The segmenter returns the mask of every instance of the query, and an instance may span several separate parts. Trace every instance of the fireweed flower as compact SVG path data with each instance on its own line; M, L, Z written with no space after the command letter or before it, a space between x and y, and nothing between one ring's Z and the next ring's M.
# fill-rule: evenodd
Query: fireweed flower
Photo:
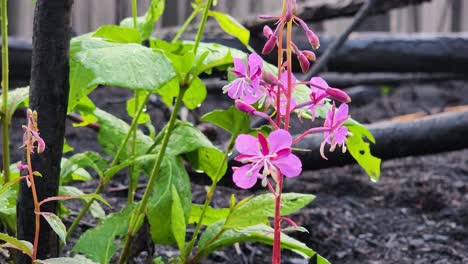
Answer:
M253 104L258 100L259 96L259 89L263 64L263 61L259 55L255 54L249 54L247 60L247 70L244 63L241 59L237 58L234 59L234 70L232 71L238 78L229 84L223 87L223 92L228 94L229 97L233 99L240 99L245 102L249 104Z
M37 113L35 110L34 112L29 109L27 111L27 118L28 122L27 126L23 125L22 127L24 132L23 135L23 145L20 147L24 147L29 144L32 146L37 142L37 153L42 153L45 149L45 143L43 139L39 136L39 131L37 125ZM31 148L31 152L34 153L34 148L35 147Z
M337 145L342 148L343 154L346 150L346 137L349 133L347 128L343 125L345 121L349 118L348 111L348 104L342 103L337 110L334 103L331 110L327 111L326 118L324 123L324 127L330 129L324 133L324 139L320 146L320 150L321 156L325 159L327 159L324 153L325 144L331 144L330 151L334 151Z
M299 158L295 155L291 153L292 137L286 130L279 129L274 131L266 138L263 134L259 133L257 138L250 135L243 134L238 136L235 143L235 147L240 154L234 159L246 164L238 168L234 168L233 179L236 185L241 188L246 189L250 188L255 185L258 179L265 179L270 174L276 182L281 172L281 174L287 177L296 177L302 172L302 164Z

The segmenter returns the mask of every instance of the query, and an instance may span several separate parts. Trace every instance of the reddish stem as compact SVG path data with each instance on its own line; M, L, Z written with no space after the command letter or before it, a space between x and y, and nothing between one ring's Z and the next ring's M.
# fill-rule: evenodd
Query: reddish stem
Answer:
M26 154L28 170L28 177L31 184L30 188L31 188L34 203L35 217L35 233L33 245L32 260L36 260L38 244L39 240L40 224L40 205L38 201L33 172L31 162L31 154L33 147L32 145L31 147L31 134L28 130L27 135ZM28 124L28 126L30 125L32 124Z
M277 194L275 198L275 209L274 230L274 240L273 249L272 264L280 264L281 262L281 219L282 221L281 214L281 196L282 192L283 176L281 173L278 178L278 190Z

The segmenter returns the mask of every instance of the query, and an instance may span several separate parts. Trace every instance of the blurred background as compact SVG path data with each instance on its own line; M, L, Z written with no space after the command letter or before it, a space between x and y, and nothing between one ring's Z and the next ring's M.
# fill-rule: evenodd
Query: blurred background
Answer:
M361 26L358 31L418 32L455 32L468 30L468 1L458 0L433 0L417 6L410 6L390 11L388 14L375 16L368 19ZM103 24L118 24L123 18L131 16L131 1L127 0L75 0L73 8L73 29L76 34L81 34L93 31ZM244 17L280 10L281 0L220 0L216 9L230 14L241 21ZM11 36L26 38L31 38L32 34L34 4L29 0L15 0L9 2L10 27L9 31ZM181 25L191 11L190 0L172 0L166 2L166 9L171 11L165 13L163 17L157 25L158 28ZM339 18L316 24L313 29L331 34L339 34L350 22L352 18ZM139 15L143 15L152 0L138 0ZM323 0L309 0L306 2L320 2ZM350 0L337 0L344 4Z

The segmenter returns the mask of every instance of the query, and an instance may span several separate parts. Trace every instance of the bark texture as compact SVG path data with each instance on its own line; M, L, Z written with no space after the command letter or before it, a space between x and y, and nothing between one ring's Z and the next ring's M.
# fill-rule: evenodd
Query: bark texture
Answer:
M57 195L58 189L65 125L69 88L69 62L68 58L71 33L71 9L73 0L38 0L35 7L30 89L30 108L38 112L38 126L41 136L46 143L45 151L40 155L34 154L32 158L32 165L33 169L40 172L44 177L35 177L39 201ZM17 207L17 225L19 238L25 240L32 241L34 236L34 207L30 190L23 181L20 186ZM41 222L37 259L44 259L57 256L59 247L58 238L42 217ZM51 202L42 206L41 211L56 213L57 203ZM18 263L30 263L29 257L22 255Z

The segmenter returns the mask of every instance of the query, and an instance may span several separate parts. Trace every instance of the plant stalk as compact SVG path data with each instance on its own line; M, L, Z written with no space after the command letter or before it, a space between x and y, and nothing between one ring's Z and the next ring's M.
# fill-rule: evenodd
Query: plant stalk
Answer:
M141 105L133 119L129 129L124 139L121 143L114 158L109 166L109 169L113 168L117 163L128 141L133 133L131 131L136 131L137 123L138 125L138 120L148 100L151 93L148 93L142 105ZM67 231L66 239L68 239L74 231L79 224L82 218L85 216L95 199L91 198L82 209L70 227ZM99 195L105 187L106 187L110 180L111 175L110 177L104 177L100 182L97 188L94 193Z
M134 171L134 165L129 166L129 183L128 194L127 203L129 204L133 203L134 199L134 196L135 182L133 178L135 172ZM135 30L138 30L137 19L138 12L137 7L137 0L132 0L132 8L133 26ZM136 151L136 127L135 129L131 131L132 135L131 147L131 151L130 155L134 158ZM135 97L134 106L134 116L138 110L139 100L139 92L137 89L134 93L134 99Z
M2 0L1 5L1 23L2 45L2 100L3 106L2 113L3 111L2 126L2 143L3 153L2 157L3 163L3 172L4 184L10 181L10 153L9 149L10 145L9 134L10 122L10 118L7 113L8 109L8 101L9 79L9 65L8 42L8 27L7 4L7 0Z
M154 166L141 201L133 217L134 221L130 221L129 230L125 239L125 244L118 263L121 264L127 263L129 257L131 245L136 234L139 228L136 219L140 219L144 217L148 201L152 194L159 172L169 141L170 137L175 126L175 122L177 118L178 113L181 107L183 97L187 88L188 87L181 87L180 91L175 103L173 111L171 114L164 137L162 143L161 148L159 152Z
M187 245L185 251L186 252L185 259L187 259L190 255L192 251L194 245L197 240L197 237L200 231L205 214L208 207L213 197L215 189L217 185L217 182L213 181L213 182L208 191L207 194L201 213L193 234L192 238ZM233 148L237 135L232 135L229 142L224 155L223 161L218 168L216 174L216 179L219 179L221 177L220 173L224 163L227 159L229 155Z
M173 43L174 43L179 40L179 39L183 33L187 28L196 16L197 15L199 11L199 7L197 6L192 12L189 17L188 17L184 23L179 29L177 33L171 41Z
M31 155L32 150L33 146L30 145L31 139L31 134L28 130L27 134L26 155L28 171L28 178L31 185L30 187L31 189L34 204L35 220L35 232L34 236L32 256L31 256L33 261L36 259L38 248L40 229L40 205L38 200L36 188L32 166Z
M195 55L202 37L205 26L208 16L208 14L212 5L213 0L207 0L205 4L205 5L201 22L200 23L195 40L194 51Z

